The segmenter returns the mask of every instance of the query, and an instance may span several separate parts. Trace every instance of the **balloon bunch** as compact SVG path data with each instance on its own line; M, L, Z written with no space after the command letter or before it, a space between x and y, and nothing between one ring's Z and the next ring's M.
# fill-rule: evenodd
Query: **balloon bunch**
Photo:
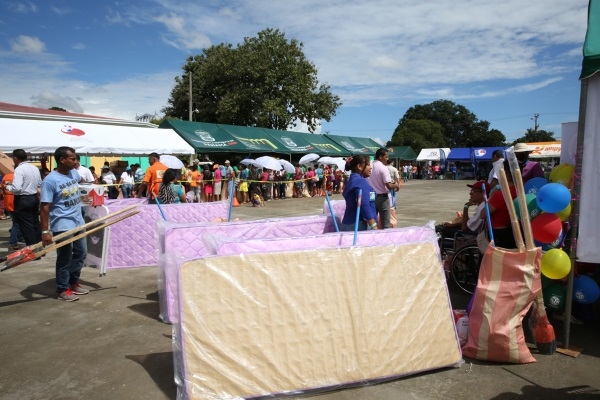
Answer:
M571 194L570 189L573 182L574 166L565 163L557 166L550 172L549 181L544 178L534 178L528 181L524 186L526 194L527 212L529 213L534 239L544 252L542 256L540 265L543 276L543 289L545 306L549 310L560 312L564 310L566 298L566 288L555 280L561 280L568 276L571 269L571 261L569 255L562 249L568 220L571 214ZM600 288L594 280L586 276L577 276L574 281L573 301L583 304L590 304L596 301L600 296ZM518 201L514 201L519 213Z

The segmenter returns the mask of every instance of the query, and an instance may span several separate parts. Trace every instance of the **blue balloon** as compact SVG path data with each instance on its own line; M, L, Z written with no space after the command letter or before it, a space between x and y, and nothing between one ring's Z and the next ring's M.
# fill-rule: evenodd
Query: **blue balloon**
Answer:
M524 184L524 189L526 194L537 194L538 190L545 185L548 184L548 180L544 178L540 177L536 177L529 180Z
M573 300L581 304L591 304L597 301L600 296L600 289L597 283L591 278L587 276L583 275L575 278L573 285Z
M548 183L542 187L537 191L536 200L539 208L548 213L556 213L565 209L571 201L571 194L568 188L561 184L557 183Z
M535 246L537 247L541 247L543 251L547 251L554 248L561 248L564 240L565 232L566 231L562 230L558 238L553 242L549 244L539 243L541 242L535 241L534 242Z

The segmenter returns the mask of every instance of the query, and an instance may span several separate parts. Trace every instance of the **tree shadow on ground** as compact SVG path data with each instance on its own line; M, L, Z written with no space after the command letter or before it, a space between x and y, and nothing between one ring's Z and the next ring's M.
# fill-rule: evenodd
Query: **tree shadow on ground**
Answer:
M561 400L570 399L583 400L592 399L596 400L600 398L600 390L586 385L568 387L556 389L542 387L535 385L526 385L521 388L521 393L514 393L510 392L502 393L492 398L492 400L525 400L523 399L531 400L535 399L546 400Z
M126 359L131 360L142 366L160 389L169 399L175 399L177 390L174 380L173 352L164 352L162 353L154 353L142 355L129 355L125 356Z

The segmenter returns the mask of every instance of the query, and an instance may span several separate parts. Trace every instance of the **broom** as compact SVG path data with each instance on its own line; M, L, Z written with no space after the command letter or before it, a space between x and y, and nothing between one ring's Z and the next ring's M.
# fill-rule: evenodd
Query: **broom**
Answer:
M553 326L549 322L545 309L542 290L540 290L534 302L533 309L529 322L537 349L540 354L551 355L555 352L557 347L556 338ZM525 196L525 192L520 168L513 150L511 149L506 152L517 191L521 217L527 250L533 250L535 247Z

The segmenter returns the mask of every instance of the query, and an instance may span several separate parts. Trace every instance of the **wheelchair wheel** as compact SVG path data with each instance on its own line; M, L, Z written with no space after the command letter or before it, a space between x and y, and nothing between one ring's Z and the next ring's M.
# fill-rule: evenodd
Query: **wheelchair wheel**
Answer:
M476 244L465 246L456 251L451 261L450 272L453 280L461 290L468 294L472 294L476 288L479 273L480 259L481 255Z

